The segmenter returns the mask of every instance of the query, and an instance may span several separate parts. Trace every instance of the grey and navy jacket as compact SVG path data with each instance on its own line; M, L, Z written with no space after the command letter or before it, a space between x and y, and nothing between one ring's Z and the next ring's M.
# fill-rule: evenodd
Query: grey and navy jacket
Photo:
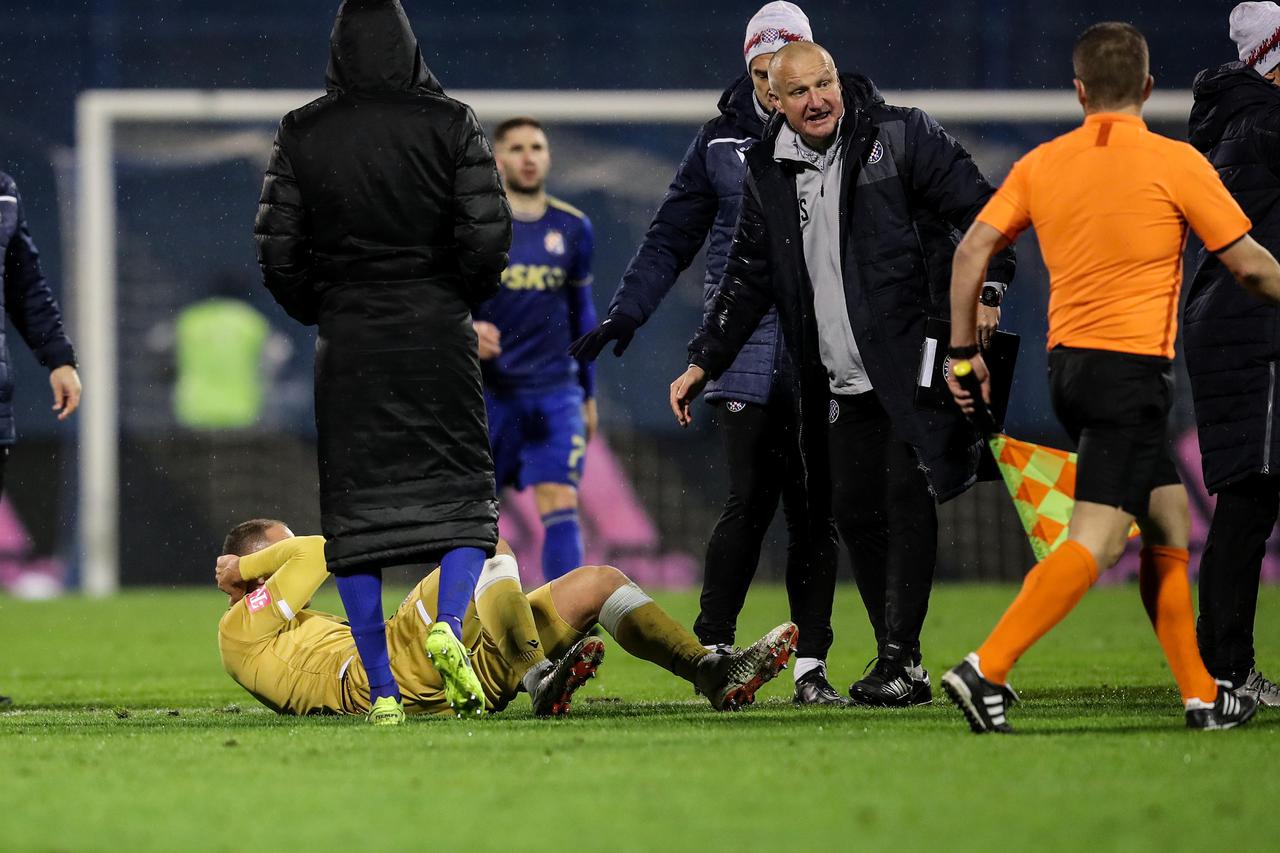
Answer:
M3 266L0 270L0 308L43 366L51 370L61 366L76 364L74 348L65 332L60 307L41 271L38 252L27 227L21 198L14 179L0 171L0 247L3 251ZM14 381L3 316L0 316L0 447L13 444L16 437L13 410Z
M886 105L870 80L858 74L841 76L846 112L839 131L846 151L840 186L841 271L848 317L868 376L891 420L895 434L913 446L934 495L941 503L963 492L975 481L982 442L953 404L938 409L916 406L914 394L926 317L949 315L941 290L958 231L968 228L994 191L963 147L923 111ZM775 158L773 146L785 118L776 114L766 127L762 142L747 155L748 172L739 220L722 286L689 348L689 360L715 378L728 367L761 317L776 308L799 389L801 439L810 503L822 501L828 493L825 425L832 404L827 373L821 360L813 297L804 256L796 187L797 164ZM995 256L989 268L988 280L1008 284L1015 270L1011 246ZM812 517L823 517L823 505L811 506Z
M1206 486L1211 493L1254 474L1276 474L1280 469L1280 349L1280 308L1247 293L1218 259L1201 247L1198 266L1187 292L1183 332L1186 361L1192 389ZM1189 141L1212 162L1223 182L1253 223L1251 236L1273 253L1280 253L1280 90L1252 69L1236 62L1201 72L1194 81Z
M703 290L705 309L710 307L719 289L740 208L746 153L759 140L765 124L756 109L753 82L744 74L724 92L719 102L720 115L703 126L691 144L640 247L628 267L607 311L611 315L623 315L641 324L647 321L680 275L692 263L709 234ZM708 386L706 399L712 403L730 400L767 404L776 375L785 370L776 311L768 311L723 375Z

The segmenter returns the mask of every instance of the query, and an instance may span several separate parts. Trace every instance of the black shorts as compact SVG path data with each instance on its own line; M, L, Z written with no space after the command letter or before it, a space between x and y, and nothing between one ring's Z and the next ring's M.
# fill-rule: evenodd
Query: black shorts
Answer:
M1056 347L1049 353L1049 371L1052 399L1056 416L1079 447L1075 499L1119 508L1139 518L1147 514L1152 489L1181 482L1169 448L1168 421L1173 395L1173 373L1170 359L1099 350Z

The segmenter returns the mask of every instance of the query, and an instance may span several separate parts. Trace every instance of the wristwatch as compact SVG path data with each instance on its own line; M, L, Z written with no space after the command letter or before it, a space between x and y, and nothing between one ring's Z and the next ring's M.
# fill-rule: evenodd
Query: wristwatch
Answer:
M1000 306L1006 289L1006 285L994 282L988 282L983 285L980 295L979 300L981 304L989 307L996 308Z

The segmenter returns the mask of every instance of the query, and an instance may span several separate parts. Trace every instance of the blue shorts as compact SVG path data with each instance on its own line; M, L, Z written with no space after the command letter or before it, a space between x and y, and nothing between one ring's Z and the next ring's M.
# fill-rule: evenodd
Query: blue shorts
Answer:
M586 446L586 431L582 412L584 397L582 389L576 385L546 391L503 393L485 392L490 438L494 459L497 487L514 486L518 489L541 483L557 483L577 486L582 476Z

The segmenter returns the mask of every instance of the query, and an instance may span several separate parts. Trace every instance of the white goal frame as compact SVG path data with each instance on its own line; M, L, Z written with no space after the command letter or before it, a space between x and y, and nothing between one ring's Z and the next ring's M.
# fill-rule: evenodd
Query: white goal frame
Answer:
M294 90L89 90L79 95L76 105L76 204L72 303L79 360L85 388L79 422L77 541L82 590L91 597L112 594L119 586L119 430L118 389L116 191L114 133L117 123L176 122L271 122L318 96L318 92ZM600 123L687 124L692 128L711 117L720 94L718 90L635 91L457 90L449 93L472 106L482 122L530 113L548 122L585 124ZM888 102L919 106L941 122L991 122L1014 123L1071 122L1079 119L1080 107L1070 91L920 90L885 93ZM1189 91L1157 92L1147 104L1146 115L1152 121L1186 121L1192 104Z

